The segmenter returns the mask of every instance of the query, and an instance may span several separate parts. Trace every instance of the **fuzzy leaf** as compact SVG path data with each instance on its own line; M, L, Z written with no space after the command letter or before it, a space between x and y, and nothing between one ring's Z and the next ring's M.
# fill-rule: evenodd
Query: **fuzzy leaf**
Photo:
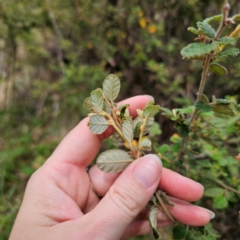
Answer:
M126 152L122 150L116 149L111 149L113 150L108 150L100 154L98 158L97 159L97 165L99 168L100 169L105 172L120 172L124 170L133 160L130 155Z
M92 133L93 132L95 134L100 134L104 132L107 128L108 126L108 122L103 116L97 115L93 115L92 117L91 115L88 125Z
M173 115L172 111L166 108L161 107L160 110L162 115L165 116L170 119L174 116Z
M146 106L143 110L143 116L146 118L152 117L159 112L160 108L160 106L158 105L150 105Z
M197 29L193 27L188 27L188 29L187 30L195 34L199 35L200 33L201 32Z
M142 118L138 116L138 117L134 119L133 124L134 133L134 137L138 138L140 134L140 128L143 123L143 122ZM150 130L153 123L154 123L154 119L155 118L151 117L147 119L147 124L146 122L145 128L143 134L144 135L148 134Z
M206 104L202 101L197 101L195 104L196 109L197 109L201 112L203 113L212 111L212 107L208 104Z
M107 103L107 102L104 101L104 105L103 110L109 114L111 114L111 109Z
M105 79L103 83L103 91L105 95L109 100L114 101L117 97L119 93L120 89L120 82L119 78L115 75L113 74L109 74Z
M157 239L159 238L159 234L157 228L157 214L159 211L157 207L152 207L151 211L150 209L149 220L150 224L152 229L154 238Z
M201 101L205 103L206 104L210 103L209 102L209 100L208 97L204 94L202 94L200 100Z
M120 117L123 119L125 117L126 111L128 106L131 106L129 104L125 104L121 106L117 109L120 111Z
M151 146L152 144L150 140L146 137L143 137L143 138L139 144L140 149L148 151L151 151L152 150Z
M227 99L219 99L215 98L214 101L214 103L219 103L229 105L229 104L233 104L236 103L232 101Z
M122 131L124 136L127 141L127 142L131 143L133 139L133 132L132 121L131 119L127 119L123 122L122 127Z
M158 123L154 122L150 128L150 133L152 137L153 135L153 137L162 133L161 129L160 128Z
M233 111L229 106L223 103L218 103L220 104L213 104L212 106L212 110L216 113L222 114L230 116L234 116L234 112Z
M211 21L215 21L220 22L222 18L222 14L218 14L220 15L216 15L208 18L203 21L203 22L210 23Z
M230 56L235 57L239 55L240 51L238 48L230 48L232 49L227 49L229 50L224 51L217 55L219 56L216 56L221 58Z
M189 127L188 125L184 123L176 122L175 127L177 130L180 137L184 138L188 137L189 133Z
M213 199L213 204L214 208L220 209L225 208L228 206L228 202L226 198L223 196L218 196Z
M190 58L199 57L208 54L213 51L217 48L217 44L209 44L197 43L193 43L188 45L181 50L181 55L186 58Z
M214 197L218 196L223 195L224 191L224 190L225 189L221 188L215 187L217 188L209 188L205 190L204 195L210 197Z
M104 104L103 100L102 91L101 89L97 89L93 91L92 91L90 95L90 97L91 103L95 111L96 110L98 112L100 112L103 108Z
M197 22L197 26L200 28L200 32L210 38L214 38L216 32L215 31L212 27L212 26L205 22Z
M220 38L217 40L213 42L221 45L235 45L237 40L236 38L228 37L222 37L224 38Z
M227 69L223 66L215 62L213 62L210 64L209 71L219 76L224 76L228 73Z
M84 104L85 108L89 111L88 112L92 113L90 112L94 112L93 106L92 106L90 97L89 97L85 99Z

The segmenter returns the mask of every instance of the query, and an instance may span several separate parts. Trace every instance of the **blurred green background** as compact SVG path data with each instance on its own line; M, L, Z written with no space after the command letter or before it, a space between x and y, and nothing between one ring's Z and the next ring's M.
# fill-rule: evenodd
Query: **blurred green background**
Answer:
M160 1L134 0L130 1L124 0L51 0L0 0L0 240L7 239L22 199L26 183L33 172L40 167L49 156L66 133L76 125L87 113L83 106L83 102L90 92L101 85L104 78L110 73L117 74L122 81L122 88L119 100L139 94L148 94L154 96L155 102L170 109L192 105L195 101L201 72L201 63L192 61L182 60L180 53L181 48L192 42L195 36L186 30L188 26L195 26L196 22L220 13L222 1L216 0L209 1L191 0L174 0ZM233 96L236 101L240 101L240 83L239 58L229 59L226 65L230 73L224 77L211 76L207 84L205 93L210 96L214 95L222 98L226 96ZM170 138L176 131L170 121L160 116L155 119L160 125L162 132L157 139L157 143L168 143ZM222 232L224 239L238 239L233 237L240 230L230 224ZM229 1L231 7L230 14L240 13L240 4L238 0ZM221 219L227 221L226 217L227 212L221 212ZM225 32L229 32L234 28L228 28ZM217 217L215 225L220 224ZM108 140L105 145L111 144Z

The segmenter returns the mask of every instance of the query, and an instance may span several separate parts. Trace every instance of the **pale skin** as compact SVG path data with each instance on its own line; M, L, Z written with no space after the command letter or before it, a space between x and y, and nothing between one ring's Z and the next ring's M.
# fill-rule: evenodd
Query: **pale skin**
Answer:
M79 123L62 141L46 162L33 174L28 183L23 201L10 236L10 240L24 239L29 240L47 239L54 240L69 239L74 240L83 239L96 240L129 239L130 237L147 233L151 231L148 219L148 211L145 207L157 187L166 192L175 206L167 208L171 214L177 221L194 226L202 226L209 222L213 214L206 209L195 206L190 203L196 201L202 197L204 189L202 185L177 173L163 167L159 159L151 154L136 160L121 173L104 173L94 166L86 173L86 168L93 160L99 151L102 140L108 137L113 133L113 129L109 128L101 135L92 134L87 125L88 119L86 118ZM129 109L132 116L136 118L136 109L142 109L151 98L146 95L131 98L118 104L130 103ZM159 227L168 225L173 223L161 212L158 216L158 223ZM102 196L101 201L96 192Z

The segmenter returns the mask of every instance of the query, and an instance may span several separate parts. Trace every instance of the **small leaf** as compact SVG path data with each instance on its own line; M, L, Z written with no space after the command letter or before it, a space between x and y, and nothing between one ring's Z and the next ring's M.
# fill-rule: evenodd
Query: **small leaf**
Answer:
M121 112L120 113L121 118L124 118L125 112L126 109L128 109L126 108L130 106L130 104L125 104L121 106L117 109Z
M217 40L213 42L221 45L235 45L237 40L236 38L230 37L222 37L224 38L220 38Z
M162 115L165 116L170 119L174 116L173 115L172 111L166 108L161 107L160 110Z
M216 15L208 18L203 21L203 22L210 23L211 21L215 21L220 22L222 18L222 14L218 14L220 15Z
M217 57L221 58L225 57L229 57L230 56L235 57L239 55L240 51L238 48L233 48L229 49L225 51L224 51L217 55Z
M176 122L175 127L177 130L180 137L184 138L188 137L189 133L189 126L187 124L179 122Z
M204 34L208 37L210 38L214 38L216 32L215 31L212 27L212 26L205 22L197 22L197 25L200 29L200 33Z
M139 144L140 149L148 151L151 151L152 150L151 146L152 144L150 140L146 137L143 137L143 138Z
M160 128L158 123L154 122L150 128L150 133L152 137L153 135L153 137L162 133L161 129Z
M120 87L121 87L119 78L115 75L113 74L109 74L105 79L103 83L103 91L105 95L109 100L114 101L117 97L120 91Z
M235 29L230 35L230 37L233 37L237 39L240 37L240 24L238 24L238 25Z
M215 97L214 103L218 103L217 104L219 103L228 105L230 104L234 104L236 103L232 101L227 99L216 99Z
M228 72L226 68L219 64L215 62L213 62L210 64L209 71L219 76L225 76Z
M126 152L122 150L116 149L111 149L113 150L108 150L100 154L98 158L97 159L97 165L99 168L100 169L105 172L120 172L124 170L133 160L130 155Z
M157 214L159 211L157 207L152 207L151 211L150 209L149 220L150 224L153 232L154 238L157 239L159 238L159 234L157 228Z
M147 120L147 122L145 126L145 131L144 129L143 135L149 134L151 128L154 122L154 117L149 117Z
M213 104L212 106L212 109L215 113L222 114L230 116L234 116L234 112L233 111L228 105L221 103L217 104Z
M103 101L102 90L98 88L98 89L95 90L91 92L90 97L91 103L95 111L99 112L103 109L104 103Z
M108 122L103 116L97 115L93 115L92 117L91 115L88 125L92 133L93 132L95 134L100 134L104 132L107 128L108 126Z
M104 105L103 110L109 114L111 114L111 109L107 102L104 102Z
M181 50L181 55L186 58L192 58L202 56L210 53L216 49L217 48L217 44L210 44L196 43L192 43L185 47Z
M169 152L170 146L166 144L164 144L162 145L158 148L158 152L163 153L167 152L168 150Z
M233 16L232 19L236 21L240 21L240 14L237 14Z
M204 113L212 111L212 107L208 104L206 104L202 101L197 101L195 104L196 110L197 108L200 112Z
M158 105L150 105L146 106L143 110L143 116L146 118L152 117L159 112L160 108L160 106Z
M114 132L111 137L118 142L123 142L123 141L122 137L117 133L119 132Z
M223 195L224 191L224 189L216 187L217 188L209 188L205 190L204 195L210 197L214 197Z
M209 100L208 97L204 94L202 94L200 100L201 101L205 103L206 104L210 103L209 102Z
M143 116L143 111L139 109L135 110L137 111L138 116L142 118Z
M93 106L92 106L90 97L89 97L85 99L84 104L85 107L88 111L89 112L91 113L94 112Z
M188 27L188 29L187 30L197 35L201 34L199 33L201 32L197 29L193 27Z
M214 208L220 209L225 208L228 206L228 202L226 198L223 196L218 196L213 199L213 204Z
M132 121L131 119L127 119L126 121L125 119L122 125L122 131L124 136L127 141L127 142L131 143L133 139L133 132Z

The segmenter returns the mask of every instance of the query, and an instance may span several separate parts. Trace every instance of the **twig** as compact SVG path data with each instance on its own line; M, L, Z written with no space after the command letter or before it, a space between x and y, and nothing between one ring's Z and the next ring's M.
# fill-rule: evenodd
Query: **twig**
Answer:
M224 188L236 193L236 194L240 194L240 192L233 188L228 186L220 181L215 179L212 180L214 181L221 186L224 187Z

